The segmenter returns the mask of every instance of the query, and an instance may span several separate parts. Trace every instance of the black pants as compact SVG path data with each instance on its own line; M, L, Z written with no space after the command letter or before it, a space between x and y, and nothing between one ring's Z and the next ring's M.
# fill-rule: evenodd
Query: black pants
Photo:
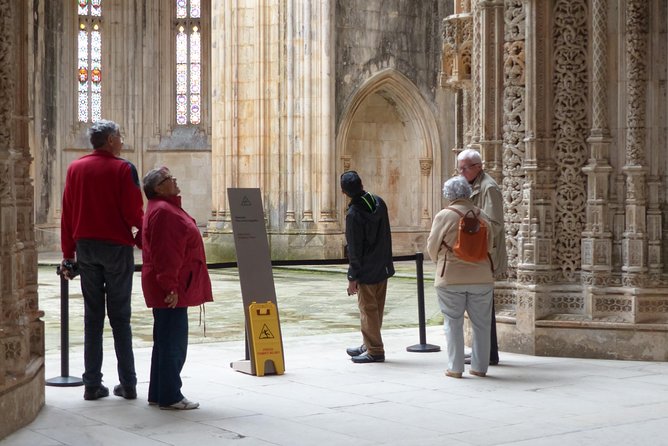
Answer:
M494 305L494 299L492 299L491 329L490 334L491 341L490 344L490 363L499 363L499 355L497 335L496 322L495 310Z
M103 335L105 320L105 309L111 325L117 362L117 367L120 383L125 386L135 386L137 381L132 347L131 314L131 297L134 268L133 248L129 246L112 244L95 240L77 240L76 247L77 262L80 270L82 292L84 300L84 353L85 371L83 375L83 381L86 387L100 386L102 379L101 369L103 361Z

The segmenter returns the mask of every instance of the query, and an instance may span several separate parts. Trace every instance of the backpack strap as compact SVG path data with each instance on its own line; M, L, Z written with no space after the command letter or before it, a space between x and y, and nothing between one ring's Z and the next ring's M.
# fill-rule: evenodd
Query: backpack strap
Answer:
M453 252L453 248L446 243L445 240L442 240L441 245L445 247L447 251L448 251L452 253ZM464 215L458 210L453 207L449 207L444 208L453 211L458 214L462 219ZM440 276L443 277L447 260L447 252L446 253L442 270Z
M445 209L453 211L459 215L461 217L459 218L463 218L465 214L464 214L460 211L453 207L447 206Z

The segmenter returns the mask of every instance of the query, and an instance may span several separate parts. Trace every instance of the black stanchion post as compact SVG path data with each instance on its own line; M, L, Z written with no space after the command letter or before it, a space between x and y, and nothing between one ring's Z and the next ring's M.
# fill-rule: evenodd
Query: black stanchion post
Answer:
M410 352L436 352L440 351L440 346L426 343L426 326L425 313L424 290L424 280L423 265L424 257L423 253L419 252L416 255L416 279L417 283L418 305L419 331L420 341L421 343L407 347L406 350Z
M69 376L69 310L68 306L69 294L69 281L63 275L59 265L56 271L60 277L61 285L61 376L48 379L45 382L46 385L60 387L70 387L83 385L82 378Z

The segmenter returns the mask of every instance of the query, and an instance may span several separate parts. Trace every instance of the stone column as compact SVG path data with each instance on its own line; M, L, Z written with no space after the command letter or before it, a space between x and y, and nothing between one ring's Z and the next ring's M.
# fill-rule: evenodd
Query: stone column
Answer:
M285 210L286 208L285 218L286 228L293 229L296 221L295 216L295 173L294 175L296 137L295 130L295 54L296 37L295 34L296 30L299 25L295 19L295 0L286 0L286 68L286 133L287 139L286 143L285 182Z
M608 106L607 83L608 61L607 16L608 8L606 0L593 0L591 6L591 54L592 58L591 85L591 124L588 141L590 155L589 161L583 170L587 177L586 227L582 234L582 284L597 287L610 285L610 277L612 269L612 230L610 226L610 192L609 187L612 168L609 163L610 133L607 114Z
M311 153L313 149L312 130L312 111L314 98L312 92L312 49L313 43L311 27L312 27L312 11L311 13L312 2L307 1L303 3L303 35L304 61L302 77L303 99L302 97L304 110L303 113L303 162L301 167L303 210L302 221L308 224L314 222L313 211L312 180L313 171L312 158Z
M321 36L318 44L319 58L319 66L318 79L321 104L319 118L320 135L318 144L320 161L320 223L330 229L336 229L336 196L339 192L339 186L338 177L334 172L336 164L335 157L335 146L334 115L334 80L335 66L333 54L335 46L334 11L334 3L327 0L320 0L318 3L320 8L318 25Z
M0 426L0 439L31 421L44 404L44 326L40 319L44 314L38 310L37 285L37 258L34 236L34 195L30 173L31 159L28 134L30 110L30 101L28 91L29 68L28 57L28 25L33 19L33 4L19 0L0 0L0 95L3 99L0 103L0 326L0 406L3 410Z
M480 87L484 94L479 98L480 106L480 128L479 132L480 136L479 149L485 164L485 170L501 185L503 180L502 167L502 134L503 116L502 101L497 100L502 95L503 81L503 2L499 0L484 0L479 2L481 27L485 31L481 33L480 42L481 47L480 56Z
M504 207L507 213L505 222L507 250L509 259L508 278L515 278L518 264L518 251L517 236L523 216L522 203L522 185L525 180L523 161L525 157L525 138L526 64L525 46L526 14L521 0L506 0L504 4L503 63L503 157L503 183Z
M526 10L526 58L525 145L526 149L524 167L526 177L523 187L523 196L522 205L524 213L518 236L518 279L521 284L546 284L556 281L559 277L554 251L555 211L555 192L556 168L553 157L552 116L552 36L540 30L551 29L551 3L537 0L529 0L524 3Z
M429 185L433 162L432 158L422 158L419 160L421 173L420 180L421 184L420 189L424 191L429 190ZM426 193L421 194L422 199L421 206L421 224L425 229L429 229L431 225L430 204L430 196Z
M623 169L626 184L625 199L625 224L622 245L623 264L622 269L622 281L625 286L636 287L645 285L648 271L646 214L647 210L647 168L645 162L646 129L645 124L646 113L647 51L648 2L644 0L627 0L625 28L626 34L626 48L625 52L627 103L626 126L626 161Z
M479 143L481 138L482 128L482 119L481 114L483 110L481 104L483 95L482 74L482 70L486 68L483 64L483 56L482 47L484 41L481 34L487 34L487 30L483 33L482 12L484 0L471 0L473 22L471 40L472 44L471 55L471 87L465 96L465 102L468 106L470 119L468 120L469 124L469 128L466 133L470 135L468 139L468 145L480 151Z
M553 120L554 136L553 157L556 169L555 216L554 238L555 248L553 261L568 282L579 282L581 267L581 237L585 226L587 197L586 190L586 178L582 171L588 157L587 136L588 138L587 118L589 73L587 61L588 51L588 27L587 0L556 0L553 9L553 59L554 65Z

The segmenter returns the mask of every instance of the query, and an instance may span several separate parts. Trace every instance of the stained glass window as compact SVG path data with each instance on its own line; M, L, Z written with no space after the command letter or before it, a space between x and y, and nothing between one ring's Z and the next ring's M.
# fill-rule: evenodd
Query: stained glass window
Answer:
M201 7L200 0L176 0L176 29L175 40L176 62L176 121L177 125L197 124L201 123L201 27L200 23Z
M78 122L93 122L101 119L102 91L101 87L102 77L102 37L101 33L102 15L101 0L78 0L79 27L78 36L78 66L77 70L78 92Z

